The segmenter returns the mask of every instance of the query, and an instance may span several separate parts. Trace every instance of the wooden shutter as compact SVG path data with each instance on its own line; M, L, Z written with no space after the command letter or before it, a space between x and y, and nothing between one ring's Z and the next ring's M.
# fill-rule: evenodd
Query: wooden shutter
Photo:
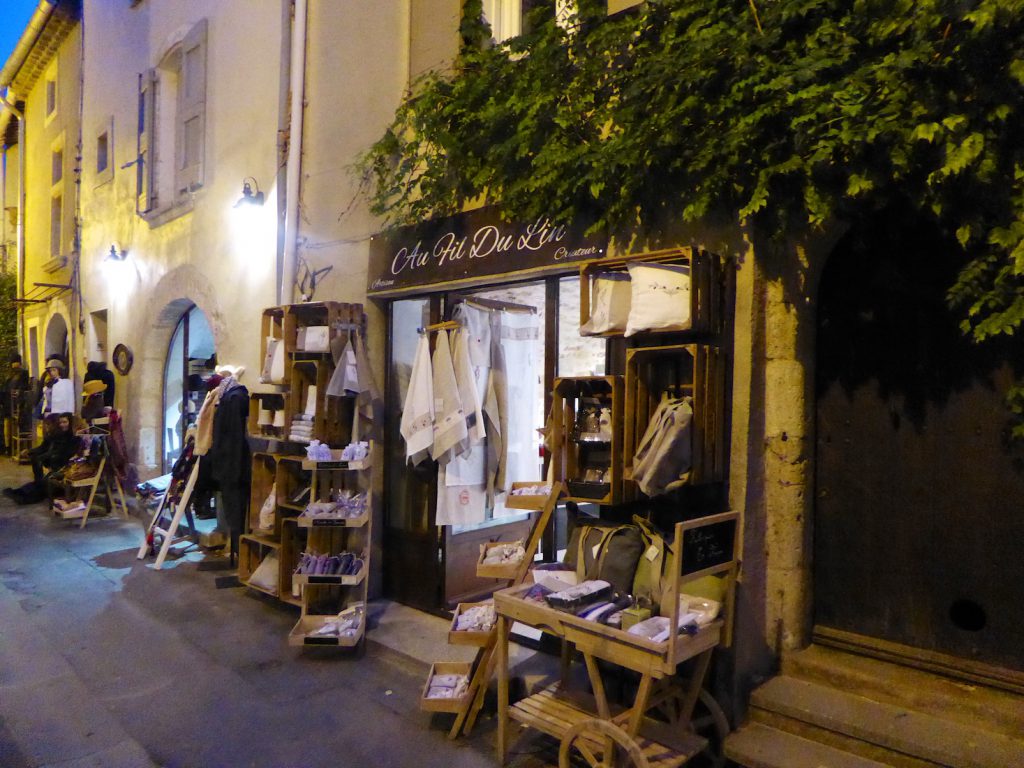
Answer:
M176 130L176 161L175 190L179 198L202 185L204 172L207 42L207 20L203 19L190 29L183 42L181 52L181 66L178 91Z
M157 82L156 71L152 69L139 75L137 146L136 170L137 180L137 213L148 212L156 207L157 199L155 180L155 113Z

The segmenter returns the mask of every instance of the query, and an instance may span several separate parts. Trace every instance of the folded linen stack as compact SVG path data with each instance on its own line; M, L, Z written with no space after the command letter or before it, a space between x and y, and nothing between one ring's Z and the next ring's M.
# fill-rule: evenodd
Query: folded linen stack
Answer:
M670 617L656 616L644 620L634 625L627 630L628 633L644 637L654 642L659 643L668 640L670 636ZM678 624L678 632L684 632L688 634L695 634L698 630L697 613L687 613L679 615Z
M431 699L448 699L459 698L465 694L468 689L468 675L446 674L439 675L435 674L430 681L426 698Z
M363 620L364 606L362 602L358 602L340 612L337 616L328 620L320 627L310 633L313 636L322 636L345 638L349 639L357 637Z
M294 442L311 443L313 436L313 423L314 417L310 414L301 413L293 416L288 439Z
M490 631L496 622L496 615L493 603L489 603L471 607L464 612L460 613L456 620L456 631L464 631L485 632Z

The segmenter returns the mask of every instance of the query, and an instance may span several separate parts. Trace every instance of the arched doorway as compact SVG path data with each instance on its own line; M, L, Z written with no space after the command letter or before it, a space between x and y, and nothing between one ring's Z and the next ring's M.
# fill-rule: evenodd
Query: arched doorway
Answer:
M214 372L216 364L216 351L213 333L204 313L194 305L190 305L181 315L171 336L164 368L163 389L163 429L162 471L168 472L181 451L185 432L190 425L194 424L205 393L206 382Z
M1006 670L1024 671L1024 604L1017 595L1024 576L1024 446L1010 444L1005 392L1013 377L1012 361L1023 361L1021 344L971 344L960 332L956 315L946 307L945 295L963 258L956 244L904 211L880 215L853 230L838 244L822 276L817 335L817 431L814 566L814 637L934 667L978 669L981 676L1000 680Z
M44 361L56 356L62 359L67 366L70 362L69 349L69 334L67 322L62 314L54 314L47 323L44 340Z

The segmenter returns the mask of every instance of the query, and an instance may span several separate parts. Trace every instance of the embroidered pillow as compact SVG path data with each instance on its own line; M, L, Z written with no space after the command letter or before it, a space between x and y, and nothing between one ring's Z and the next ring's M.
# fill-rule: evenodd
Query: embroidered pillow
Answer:
M684 330L690 327L691 288L690 283L690 270L688 266L655 264L638 262L628 265L631 281L631 305L625 336L629 337L643 331L662 330Z
M580 328L580 335L597 335L605 333L621 333L626 330L631 304L630 296L631 292L629 275L622 273L601 273L594 277L591 285L590 318Z

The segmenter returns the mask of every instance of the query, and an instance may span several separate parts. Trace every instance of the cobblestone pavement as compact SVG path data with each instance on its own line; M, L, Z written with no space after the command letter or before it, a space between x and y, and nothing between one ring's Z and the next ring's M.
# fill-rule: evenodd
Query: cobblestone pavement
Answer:
M483 717L471 739L446 740L450 716L424 714L417 706L425 670L422 664L370 642L361 658L289 648L285 639L297 616L294 610L231 584L226 559L189 554L157 571L136 557L144 526L139 518L91 518L86 528L52 517L45 503L19 507L0 497L0 765L5 768L97 766L103 768L262 766L274 767L439 766L457 768L495 765L493 717ZM31 478L29 470L0 459L0 486L17 485ZM538 764L527 744L511 763L522 768Z

